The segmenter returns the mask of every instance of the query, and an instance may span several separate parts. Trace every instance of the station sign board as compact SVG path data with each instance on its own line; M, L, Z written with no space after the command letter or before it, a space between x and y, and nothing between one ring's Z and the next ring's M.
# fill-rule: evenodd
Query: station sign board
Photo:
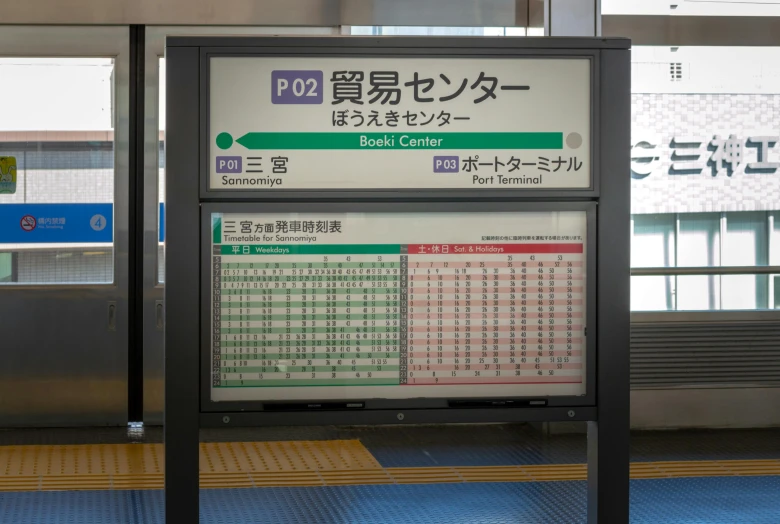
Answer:
M370 189L588 189L592 187L591 58L467 58L227 57L210 58L209 105L209 190Z

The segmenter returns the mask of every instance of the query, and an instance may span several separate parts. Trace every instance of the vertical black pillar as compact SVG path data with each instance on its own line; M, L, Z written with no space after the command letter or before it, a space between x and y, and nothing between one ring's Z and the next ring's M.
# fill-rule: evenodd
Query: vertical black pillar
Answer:
M195 144L199 144L199 49L194 47L171 47L166 50L167 83L166 132L166 276L165 299L166 310L165 357L165 399L164 422L165 458L165 523L170 524L193 524L198 522L199 508L199 349L200 345L199 334L199 158Z
M630 383L629 373L630 299L630 50L601 50L598 75L600 113L599 154L599 197L597 235L598 250L597 295L598 350L597 359L597 421L588 423L588 524L626 524L629 520Z
M144 248L143 244L144 224L144 163L143 154L144 132L144 97L145 75L144 63L145 45L145 26L134 25L130 27L130 74L129 157L129 240L128 282L128 422L143 421L143 268Z

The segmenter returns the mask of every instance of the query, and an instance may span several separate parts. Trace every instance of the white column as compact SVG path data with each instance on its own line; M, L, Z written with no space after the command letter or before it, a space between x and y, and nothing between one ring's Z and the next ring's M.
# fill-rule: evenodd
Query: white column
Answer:
M601 36L601 0L530 0L544 3L544 18L545 36L571 36L588 37Z

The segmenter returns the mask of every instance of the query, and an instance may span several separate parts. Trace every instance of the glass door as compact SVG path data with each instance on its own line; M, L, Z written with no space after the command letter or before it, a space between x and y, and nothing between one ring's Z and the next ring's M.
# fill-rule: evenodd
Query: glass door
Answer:
M0 347L0 418L5 426L118 425L126 423L127 404L128 186L129 39L127 27L15 27L4 27L0 35L0 199L0 317L4 335Z
M147 27L145 43L145 89L144 200L144 265L143 269L144 323L144 350L143 354L144 382L143 392L144 404L144 423L149 424L162 424L164 397L163 366L164 358L164 265L165 163L164 131L165 127L165 40L167 36L206 35L243 35L248 36L269 35L290 36L313 35L339 35L341 30L336 27Z

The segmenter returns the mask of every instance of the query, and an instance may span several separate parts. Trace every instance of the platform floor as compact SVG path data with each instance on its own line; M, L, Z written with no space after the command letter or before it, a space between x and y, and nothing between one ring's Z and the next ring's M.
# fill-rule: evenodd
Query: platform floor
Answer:
M586 486L584 481L554 482L396 485L364 485L333 487L227 489L202 490L200 505L201 523L226 524L270 523L279 524L319 523L348 524L379 523L520 524L561 523L585 523ZM698 478L631 481L631 524L777 524L779 511L780 476L743 478ZM161 490L145 491L64 491L0 493L0 524L162 524L163 494Z
M201 523L272 523L576 523L585 522L585 435L547 436L523 424L478 426L337 428L278 428L259 430L211 430L201 432ZM129 435L124 430L0 430L0 524L100 523L121 524L162 523L162 491L164 452L158 429ZM636 433L632 437L631 523L780 524L780 430Z

